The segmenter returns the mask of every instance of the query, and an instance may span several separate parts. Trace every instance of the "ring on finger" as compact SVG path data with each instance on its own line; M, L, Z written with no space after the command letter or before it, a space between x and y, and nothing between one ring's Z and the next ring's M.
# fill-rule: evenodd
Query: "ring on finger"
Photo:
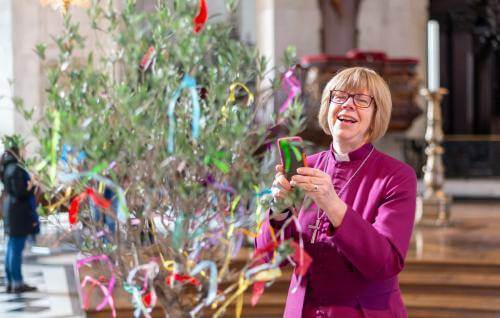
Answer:
M319 186L315 184L313 186L313 192L318 192L319 190Z

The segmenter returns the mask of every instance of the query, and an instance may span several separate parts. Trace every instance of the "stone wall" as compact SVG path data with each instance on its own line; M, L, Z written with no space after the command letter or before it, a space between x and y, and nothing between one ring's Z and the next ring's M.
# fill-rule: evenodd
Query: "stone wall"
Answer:
M389 57L411 57L419 59L418 71L420 79L425 83L426 81L426 51L427 47L426 36L426 30L428 15L427 9L429 4L427 0L416 1L408 0L363 0L361 3L358 22L359 36L359 48L363 50L381 50L386 52ZM406 131L405 135L413 137L423 137L425 128L425 117L420 115L414 122L412 127ZM424 99L419 98L418 103L423 109L425 105ZM393 134L400 140L401 134Z
M41 64L33 51L35 44L39 42L49 43L47 54L49 62L56 57L56 47L50 40L50 34L58 33L61 29L62 17L50 7L42 7L37 0L0 0L0 81L0 95L10 96L10 91L6 82L7 78L15 78L14 94L23 98L29 107L36 107L36 114L42 113L43 90L45 82ZM296 47L298 56L321 53L321 13L316 0L245 0L240 3L240 11L238 17L239 32L242 39L247 42L256 44L270 59L272 64L278 64L287 46L292 45ZM358 24L359 36L359 48L366 50L382 50L392 57L410 56L420 58L419 74L425 79L427 1L395 0L363 0L361 4ZM26 124L20 115L16 113L8 99L1 99L0 104L0 134L16 132L26 134L30 129L30 125ZM219 14L219 18L228 18L223 0L208 0L210 16ZM84 10L79 8L71 8L85 33L92 35L85 17ZM423 135L422 120L406 134ZM96 40L90 36L87 49L92 48Z

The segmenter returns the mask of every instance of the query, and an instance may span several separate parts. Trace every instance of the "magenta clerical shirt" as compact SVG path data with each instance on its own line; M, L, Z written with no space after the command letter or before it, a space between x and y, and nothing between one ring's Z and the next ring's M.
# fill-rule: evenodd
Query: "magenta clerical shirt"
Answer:
M334 231L327 217L323 216L316 242L311 244L312 230L307 227L315 224L318 207L314 204L300 210L299 220L303 233L305 249L312 256L313 261L306 275L294 292L291 292L297 284L297 276L292 275L284 316L288 318L303 317L363 317L367 318L384 317L408 317L401 296L397 275L403 268L413 227L416 201L416 174L410 166L374 149L373 144L366 144L345 156L336 155L332 149L308 156L308 165L326 172L331 176L334 187L338 193L367 157L365 163L340 194L340 197L348 206L343 222ZM263 247L272 242L269 227L279 230L285 221L271 221L264 224L255 243L257 247ZM285 230L285 238L298 238L296 227L291 223Z

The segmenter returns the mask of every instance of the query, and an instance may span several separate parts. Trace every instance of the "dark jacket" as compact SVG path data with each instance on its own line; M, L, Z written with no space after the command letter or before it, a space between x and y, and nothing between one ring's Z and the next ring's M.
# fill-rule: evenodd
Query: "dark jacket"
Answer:
M2 156L3 173L1 177L4 186L5 198L3 204L4 224L5 234L12 236L21 236L35 234L38 227L37 220L35 197L33 191L28 189L28 182L30 178L27 172L18 165L18 161L11 153L7 152Z

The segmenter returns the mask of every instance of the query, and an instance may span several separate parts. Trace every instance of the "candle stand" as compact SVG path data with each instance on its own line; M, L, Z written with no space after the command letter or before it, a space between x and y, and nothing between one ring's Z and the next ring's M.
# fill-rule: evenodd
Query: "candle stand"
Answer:
M424 175L424 193L417 198L417 207L416 222L420 225L446 226L451 225L450 220L450 210L451 198L445 194L443 190L444 176L444 168L442 160L442 156L444 152L442 145L443 138L441 104L442 96L447 94L448 90L444 88L440 88L434 92L427 89L422 89L420 93L425 97L428 102L427 113L427 122L425 136L427 144L425 151L427 157L425 166L423 167Z

